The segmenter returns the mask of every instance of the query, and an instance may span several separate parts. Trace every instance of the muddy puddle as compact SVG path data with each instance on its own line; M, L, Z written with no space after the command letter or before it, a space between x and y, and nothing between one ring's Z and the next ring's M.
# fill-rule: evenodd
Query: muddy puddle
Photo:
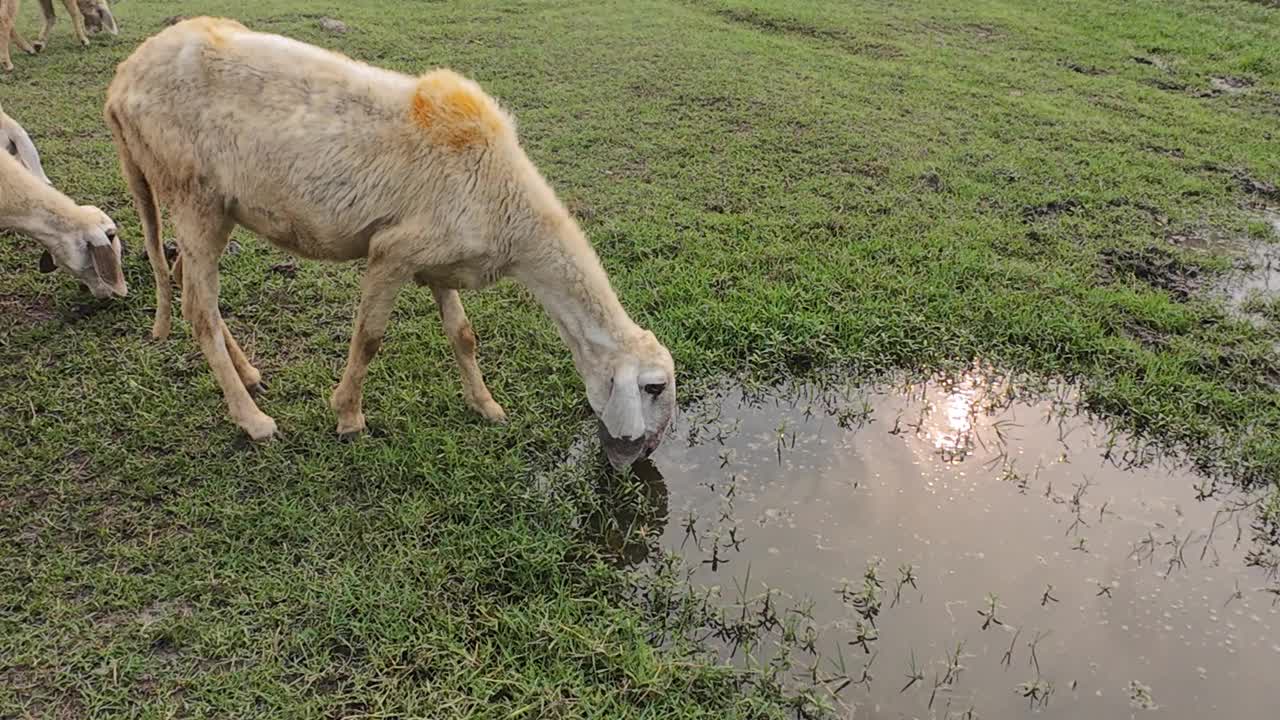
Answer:
M707 593L727 618L774 616L754 625L777 635L792 622L791 652L821 669L813 677L838 693L841 717L906 718L1126 717L1130 716L1268 718L1280 704L1280 622L1273 549L1255 544L1258 507L1148 449L1131 443L1078 411L1074 395L1064 388L1030 399L1013 397L1001 382L976 374L956 380L840 390L798 386L755 393L734 389L684 413L675 432L630 481L644 511L613 517L604 538L624 561L642 573L666 553L677 553L695 593ZM724 632L707 636L730 662L743 662L739 642Z
M1280 291L1280 243L1238 240L1216 243L1226 249L1234 256L1235 271L1229 274L1220 287L1226 297L1228 306L1237 311L1248 308L1250 304L1259 301L1265 302L1275 298ZM1260 212L1259 219L1269 225L1273 236L1280 239L1280 209L1266 208ZM1209 250L1214 243L1208 242L1196 249Z

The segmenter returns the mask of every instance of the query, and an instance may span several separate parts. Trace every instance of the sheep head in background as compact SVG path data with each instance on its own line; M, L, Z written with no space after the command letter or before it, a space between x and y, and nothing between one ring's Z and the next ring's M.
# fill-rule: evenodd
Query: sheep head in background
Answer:
M118 35L118 27L109 6L107 0L77 0L77 4L84 21L86 31L91 35L105 31L114 36Z
M125 296L127 292L121 262L123 248L112 219L96 207L78 205L53 187L41 168L38 155L27 134L17 122L0 110L0 141L5 152L0 152L0 228L18 231L39 241L45 248L39 262L40 271L48 273L60 267L81 281L95 297Z

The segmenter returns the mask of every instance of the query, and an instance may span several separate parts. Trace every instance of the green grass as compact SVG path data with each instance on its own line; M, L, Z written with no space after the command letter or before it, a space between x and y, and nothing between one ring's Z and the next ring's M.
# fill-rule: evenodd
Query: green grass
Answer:
M360 268L303 262L295 276L271 271L284 255L241 232L242 253L224 258L222 307L272 387L261 406L281 424L283 440L251 448L240 437L184 322L165 344L147 340L154 300L138 227L100 112L114 65L170 15L208 12L338 49L355 58L412 73L447 64L474 77L516 113L527 151L585 224L627 308L673 350L686 397L726 374L748 371L759 377L841 366L858 375L986 362L1081 381L1088 404L1242 484L1280 479L1280 366L1276 317L1236 318L1203 288L1230 261L1178 249L1166 236L1208 228L1244 236L1266 234L1245 207L1264 200L1245 185L1280 181L1280 11L1264 3L1189 0L1057 3L1004 0L823 3L810 1L360 2L131 0L116 6L122 36L77 49L64 16L42 56L15 55L16 71L0 80L0 103L32 132L54 183L80 201L104 207L132 243L126 301L98 305L63 275L36 274L37 244L6 234L0 244L0 717L772 717L785 713L781 700L677 647L654 648L652 623L628 601L626 580L601 560L576 520L591 508L544 498L530 476L561 456L586 414L581 385L550 323L525 291L511 283L464 296L490 386L512 421L492 428L469 413L428 292L405 291L367 386L366 411L376 432L350 445L336 442L326 400L344 361ZM1250 82L1244 93L1209 94L1213 76ZM321 14L347 21L350 33L330 36L316 26ZM37 3L27 1L21 28L35 34Z

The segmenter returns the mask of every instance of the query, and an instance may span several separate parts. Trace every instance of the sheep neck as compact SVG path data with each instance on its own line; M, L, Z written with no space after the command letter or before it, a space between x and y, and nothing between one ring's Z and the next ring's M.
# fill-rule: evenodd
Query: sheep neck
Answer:
M531 259L516 271L516 277L533 293L555 324L580 370L584 364L609 356L624 346L628 338L640 332L620 303L596 254L581 231L571 219L565 217L536 239L535 249L526 256Z
M7 226L43 241L51 234L71 229L75 224L72 219L79 216L80 208L66 196L21 168L20 172L11 174L10 181L2 190L4 194L11 195L5 201L16 200L12 203L6 202L0 209L0 220Z

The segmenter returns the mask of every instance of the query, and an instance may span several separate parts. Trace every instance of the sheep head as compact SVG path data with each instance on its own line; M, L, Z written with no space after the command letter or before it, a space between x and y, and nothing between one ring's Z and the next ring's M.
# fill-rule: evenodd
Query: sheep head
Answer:
M114 223L104 212L94 206L79 206L75 217L68 218L54 218L43 221L33 234L46 246L38 264L41 272L48 273L60 267L80 280L96 298L103 299L113 295L124 296L128 293L122 270L123 246Z
M676 390L673 359L667 349L648 331L641 331L608 357L600 358L584 375L589 401L597 417L599 436L610 463L616 468L623 468L640 458L649 456L660 443L675 412L676 404Z
M107 0L77 0L77 4L84 20L86 30L91 34L95 34L105 30L112 35L118 35L118 29L117 24L109 7Z

